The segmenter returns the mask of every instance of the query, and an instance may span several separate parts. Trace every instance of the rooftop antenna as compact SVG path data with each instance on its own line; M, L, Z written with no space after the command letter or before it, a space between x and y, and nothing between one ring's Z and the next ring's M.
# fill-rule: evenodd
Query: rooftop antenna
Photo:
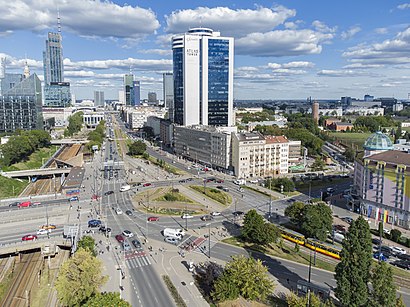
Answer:
M59 7L57 10L57 21L58 29L58 33L61 34L61 23L60 16Z

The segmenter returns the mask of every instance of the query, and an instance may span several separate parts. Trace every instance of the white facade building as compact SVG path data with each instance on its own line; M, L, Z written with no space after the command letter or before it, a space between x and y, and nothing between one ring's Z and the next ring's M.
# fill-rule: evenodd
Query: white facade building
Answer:
M162 108L154 107L141 106L139 107L133 108L129 108L125 109L125 119L128 124L130 129L137 129L141 128L145 126L149 117L151 116L160 118L164 118L166 113L166 110Z
M373 115L384 116L384 108L378 107L374 108L356 107L347 107L344 112L345 115L354 114L356 114L362 116Z
M276 176L288 173L288 168L289 142L287 138L283 136L264 136L259 133L234 133L232 136L232 165L234 169L235 176L239 178L259 177Z
M185 34L174 36L172 44L173 56L174 98L174 123L185 126L196 125L231 126L234 124L233 119L233 103L234 39L231 37L221 37L219 32L215 32L211 29L205 28L192 28Z

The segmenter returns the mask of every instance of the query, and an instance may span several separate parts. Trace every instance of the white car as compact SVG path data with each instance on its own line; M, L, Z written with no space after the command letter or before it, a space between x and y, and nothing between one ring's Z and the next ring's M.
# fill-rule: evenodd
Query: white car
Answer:
M41 229L37 230L37 235L45 235L51 232L51 229Z
M390 248L393 254L397 254L395 255L402 254L406 254L406 250L400 247L394 246L390 247Z
M119 215L123 214L122 210L120 208L116 208L115 211L117 215Z
M189 219L193 218L193 216L188 214L184 214L180 217L183 219Z
M211 215L214 216L220 216L221 214L221 212L211 212Z
M125 230L121 233L126 237L130 237L129 238L134 236L134 235L131 231L127 230Z
M258 182L258 180L256 179L251 180L249 181L250 183L257 184Z

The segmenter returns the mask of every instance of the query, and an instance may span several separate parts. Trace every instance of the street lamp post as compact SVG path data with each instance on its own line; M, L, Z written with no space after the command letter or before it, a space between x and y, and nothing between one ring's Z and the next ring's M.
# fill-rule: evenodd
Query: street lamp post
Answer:
M210 260L211 256L211 233L210 229L211 223L209 223L205 226L208 226L208 257Z

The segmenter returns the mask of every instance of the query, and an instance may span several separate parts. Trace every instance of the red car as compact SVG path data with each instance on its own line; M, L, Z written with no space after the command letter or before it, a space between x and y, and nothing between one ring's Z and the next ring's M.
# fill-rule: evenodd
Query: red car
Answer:
M147 187L153 185L150 183L145 183L144 182L143 187Z
M124 237L121 235L116 235L115 238L119 243L121 243L125 241Z
M148 221L152 222L153 221L159 221L159 217L148 217Z
M36 240L38 237L35 235L33 235L29 234L31 235L26 235L22 237L22 241L29 241Z
M224 180L220 179L216 180L217 183L224 183Z
M31 201L27 201L25 202L21 202L18 206L18 208L26 207L30 207L32 205Z

